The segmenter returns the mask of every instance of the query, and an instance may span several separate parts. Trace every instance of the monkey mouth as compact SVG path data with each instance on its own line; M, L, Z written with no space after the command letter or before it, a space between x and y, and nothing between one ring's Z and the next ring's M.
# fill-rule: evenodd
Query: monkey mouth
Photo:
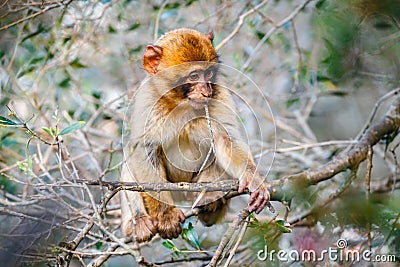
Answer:
M206 106L207 104L210 99L209 97L205 97L201 98L188 98L188 101L191 106L195 109L200 109L204 108L205 104Z

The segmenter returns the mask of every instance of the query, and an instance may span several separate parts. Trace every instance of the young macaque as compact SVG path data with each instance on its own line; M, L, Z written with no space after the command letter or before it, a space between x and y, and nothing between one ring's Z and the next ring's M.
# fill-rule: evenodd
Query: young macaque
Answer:
M248 202L250 211L258 213L269 203L269 194L265 181L256 171L256 166L246 143L242 140L238 118L235 114L234 101L228 89L217 85L218 77L218 56L212 44L213 33L205 34L189 29L178 29L164 35L153 45L147 46L143 59L143 66L149 75L134 97L133 110L130 119L130 133L126 156L126 163L123 168L121 182L145 182L149 183L178 182L211 182L219 180L239 179L239 193L248 188L251 194ZM122 229L124 235L131 236L138 242L150 240L157 232L163 238L176 238L182 231L180 223L186 221L183 212L175 206L173 199L179 198L190 202L200 209L199 219L204 225L209 226L217 222L225 213L228 202L223 198L224 192L206 192L199 195L179 192L172 193L167 191L143 193L128 191L123 191L121 195Z

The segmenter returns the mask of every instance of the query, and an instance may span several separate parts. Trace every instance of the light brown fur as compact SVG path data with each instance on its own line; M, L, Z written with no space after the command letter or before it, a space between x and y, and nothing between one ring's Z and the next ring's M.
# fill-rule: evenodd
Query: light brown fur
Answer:
M207 35L188 29L179 29L163 35L154 46L148 46L143 59L144 68L150 75L135 96L131 121L131 146L132 153L128 155L126 164L123 169L121 181L128 182L209 182L227 179L240 179L240 192L247 188L252 192L249 202L250 210L259 212L267 203L269 196L266 185L256 186L262 183L262 179L256 172L256 167L248 147L242 140L237 119L234 113L234 102L228 90L217 85L210 85L211 81L196 80L187 78L194 73L200 77L212 76L215 72L207 72L212 65L218 62L218 57L212 45L211 34ZM123 191L121 195L122 223L122 230L125 235L131 235L139 242L148 240L158 232L163 238L176 238L182 231L180 223L186 220L181 210L174 206L173 198L177 197L192 201L196 198L197 194L161 192L143 193ZM204 195L198 204L201 210L199 218L205 225L209 226L217 222L226 211L228 202L222 198L223 192L209 192ZM204 171L198 172L205 159L210 147L210 135L204 109L200 107L207 102L209 109L216 151L212 154ZM175 83L183 77L187 80L183 83L189 86L187 91L183 86ZM169 67L189 62L191 64L184 65L164 71Z

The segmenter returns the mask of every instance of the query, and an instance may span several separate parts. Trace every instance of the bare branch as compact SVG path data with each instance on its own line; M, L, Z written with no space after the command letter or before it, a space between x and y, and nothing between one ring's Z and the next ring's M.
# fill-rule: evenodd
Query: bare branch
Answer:
M396 99L387 113L380 121L372 125L362 136L357 144L348 152L340 154L329 162L321 166L314 169L310 169L300 173L284 177L278 181L274 181L271 183L273 187L271 193L274 199L283 199L293 194L296 187L297 186L303 187L316 184L320 182L331 178L337 174L348 169L356 169L360 163L367 158L369 147L373 147L375 145L381 140L385 139L389 135L395 133L399 130L400 124L400 98Z
M218 44L215 48L217 51L219 50L228 42L238 33L244 22L245 18L257 11L260 8L266 4L270 0L265 0L263 1L255 7L245 13L240 16L236 27L235 28L227 37Z
M241 69L246 70L249 66L251 62L258 53L257 52L265 42L267 40L271 37L274 32L295 18L312 0L306 0L301 4L286 17L278 23L272 26L272 27L263 37L258 43L254 49L252 53L243 65Z
M240 225L242 225L244 221L249 215L250 214L247 208L246 208L239 213L234 221L221 239L220 243L215 253L210 262L207 266L210 267L215 267L222 254L224 250L224 249L230 240L233 234Z
M62 7L65 8L74 0L69 0L64 3L64 0L60 0L62 1L49 5L48 5L36 12L30 15L18 20L8 24L2 27L0 27L0 31L6 30L25 21L26 21L30 20L47 12L53 9Z

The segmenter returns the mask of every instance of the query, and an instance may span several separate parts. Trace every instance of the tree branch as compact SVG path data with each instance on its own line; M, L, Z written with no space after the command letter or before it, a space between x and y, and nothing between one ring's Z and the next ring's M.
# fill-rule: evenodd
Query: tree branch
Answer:
M221 240L219 245L215 253L210 262L207 266L210 267L216 266L218 261L223 253L224 249L230 240L232 236L235 231L244 221L249 215L250 213L247 208L246 208L239 213L236 218L228 229L225 233Z
M299 187L305 187L316 184L320 182L331 178L339 173L349 169L356 169L360 163L367 158L369 148L374 146L381 140L385 139L389 136L393 134L397 135L400 127L400 98L397 98L393 103L384 117L367 129L361 137L360 140L352 149L345 153L340 154L327 163L314 169L310 169L300 173L286 176L279 180L271 182L271 194L273 199L280 200L290 199Z
M66 8L73 0L69 0L64 3L64 0L60 0L62 1L43 7L45 8L39 10L39 11L32 14L23 18L8 24L4 26L0 27L0 31L3 31L8 29L25 21L30 20L51 10L57 8L62 7Z
M236 27L235 28L227 37L218 44L215 48L217 51L219 50L228 42L238 33L244 22L245 18L257 11L257 10L263 6L268 3L269 0L265 0L259 4L255 7L245 13L240 16Z

